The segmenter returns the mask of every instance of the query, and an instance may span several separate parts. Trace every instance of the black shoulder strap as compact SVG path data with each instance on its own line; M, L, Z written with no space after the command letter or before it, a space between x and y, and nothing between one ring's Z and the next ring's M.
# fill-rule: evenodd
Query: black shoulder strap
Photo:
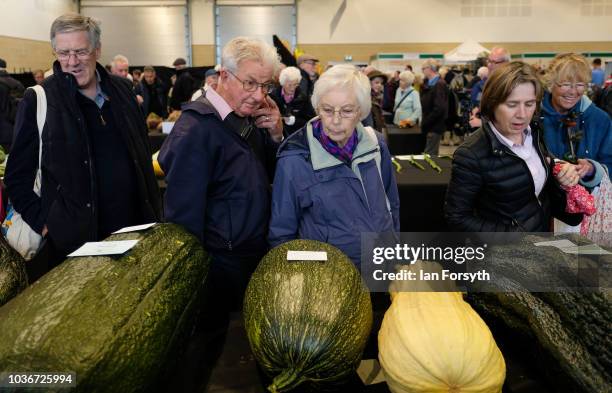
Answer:
M394 107L393 111L394 113L401 104L414 90L415 89L411 90L410 91L409 93L404 95L398 104Z

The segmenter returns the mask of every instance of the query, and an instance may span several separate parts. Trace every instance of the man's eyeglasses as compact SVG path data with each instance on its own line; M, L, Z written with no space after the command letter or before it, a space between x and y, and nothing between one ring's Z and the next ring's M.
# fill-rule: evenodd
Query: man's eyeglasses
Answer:
M358 114L358 110L354 108L340 108L336 109L326 106L322 106L324 107L319 107L319 113L324 116L328 118L333 118L337 112L341 118L348 119L352 119Z
M488 59L487 62L488 64L492 64L497 65L505 63L507 61L504 59L498 60Z
M555 84L559 87L560 91L564 92L568 92L569 91L574 87L577 91L582 92L587 89L587 84L582 82L574 83L565 82L561 83L556 82Z
M70 50L56 50L55 53L57 58L61 61L65 61L69 59L73 55L80 60L87 60L91 55L93 51L88 48L82 48L84 49Z
M231 71L227 70L227 72L237 79L243 85L243 89L248 92L255 92L260 86L265 94L269 94L273 91L275 87L275 83L258 83L254 81L250 80L243 80L241 79Z

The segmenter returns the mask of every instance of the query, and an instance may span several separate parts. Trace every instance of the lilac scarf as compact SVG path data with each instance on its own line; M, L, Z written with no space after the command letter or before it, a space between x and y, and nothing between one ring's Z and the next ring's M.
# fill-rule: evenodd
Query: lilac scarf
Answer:
M353 154L358 144L358 139L356 129L343 148L339 147L337 143L333 141L324 133L322 124L320 120L317 120L312 123L313 135L321 144L324 149L333 156L348 165L351 163Z

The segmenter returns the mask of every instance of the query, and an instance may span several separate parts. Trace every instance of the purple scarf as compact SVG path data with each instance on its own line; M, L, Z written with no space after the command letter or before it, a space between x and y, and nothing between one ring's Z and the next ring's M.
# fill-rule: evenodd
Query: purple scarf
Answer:
M351 163L353 154L358 144L358 139L356 129L343 148L339 147L337 143L331 140L323 131L321 120L317 120L312 123L313 135L321 144L324 149L333 156L348 165Z

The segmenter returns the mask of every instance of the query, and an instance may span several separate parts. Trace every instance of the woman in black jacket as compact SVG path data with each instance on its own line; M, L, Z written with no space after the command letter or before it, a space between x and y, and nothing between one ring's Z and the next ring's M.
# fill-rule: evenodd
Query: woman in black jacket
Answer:
M299 69L295 67L287 67L280 72L279 79L280 86L269 95L276 103L283 119L284 131L285 136L288 136L300 129L312 118L316 116L315 112L310 102L310 97L300 90L300 83L302 76Z
M566 200L564 191L560 186L574 186L579 179L575 166L564 162L556 178L552 172L553 160L546 149L539 129L530 127L530 123L541 101L542 88L535 71L527 64L520 62L513 62L503 66L487 80L481 102L482 126L457 149L454 155L451 179L448 187L445 206L446 219L451 229L466 232L508 232L513 231L546 232L550 230L551 216L556 217L571 225L577 225L582 219L582 214L565 213Z

